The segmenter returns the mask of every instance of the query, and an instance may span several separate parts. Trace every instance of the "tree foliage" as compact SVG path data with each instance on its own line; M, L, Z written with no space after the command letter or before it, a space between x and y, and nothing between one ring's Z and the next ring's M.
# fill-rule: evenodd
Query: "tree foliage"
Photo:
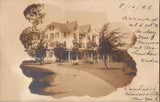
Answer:
M26 51L27 51L29 55L33 57L40 58L42 60L44 59L42 59L45 55L44 50L45 52L45 43L43 39L43 35L44 35L41 31L37 29L33 29L32 27L27 27L29 28L24 29L20 35L20 40L22 44L23 44Z
M100 35L101 33L100 37L99 52L104 55L104 62L107 69L106 56L110 56L115 50L127 50L133 46L136 42L137 38L135 34L132 32L128 30L129 29L124 26L124 25L117 23L114 24L108 23L103 26Z
M126 27L120 23L112 23L114 24L109 23L107 24L105 24L102 29L101 34L102 34L100 40L101 38L101 42L99 43L107 41L105 42L109 43L108 42L111 44L112 48L121 49L126 49L126 50L132 47L135 43L137 39L136 35L132 32Z
M25 18L31 22L33 26L31 27L27 27L29 28L24 29L20 35L20 40L22 44L23 44L25 49L29 55L36 58L37 59L41 59L39 60L42 64L45 54L45 50L46 50L45 46L45 42L43 38L44 36L43 32L39 29L37 29L37 25L41 24L43 21L43 19L45 15L42 11L44 6L45 5L41 4L37 3L38 4L32 4L27 7L24 11L23 13L24 13Z
M57 43L55 48L54 49L54 53L55 57L59 58L59 61L61 61L65 53L64 52L66 48L65 49L64 43Z
M40 44L39 42L35 51L35 54L36 58L40 59L40 63L43 64L44 57L46 56L46 46L45 48L44 43L41 39Z
M24 46L25 49L28 50L35 50L36 48L36 47L40 41L40 36L42 36L41 32L37 29L33 29L32 27L27 27L29 28L24 29L20 35L20 40Z
M34 26L38 26L37 25L42 23L43 21L43 19L45 15L45 13L43 13L43 11L44 5L42 4L36 3L38 4L32 4L27 7L24 11L23 13L24 13L25 18L31 22Z

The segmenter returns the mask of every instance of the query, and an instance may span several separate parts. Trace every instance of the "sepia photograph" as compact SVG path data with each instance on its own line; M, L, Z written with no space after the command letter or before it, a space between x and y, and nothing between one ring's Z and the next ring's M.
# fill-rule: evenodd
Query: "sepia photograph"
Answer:
M128 102L133 101L140 102L159 102L159 12L159 0L153 0L154 2L148 0L140 1L136 0L132 1L128 0L114 0L116 1L108 0L29 0L17 0L13 1L9 0L0 0L0 14L1 18L0 27L0 76L0 102L15 101L21 102L26 101L77 101L87 102L88 101L102 101L106 102L115 101L120 102L124 101Z

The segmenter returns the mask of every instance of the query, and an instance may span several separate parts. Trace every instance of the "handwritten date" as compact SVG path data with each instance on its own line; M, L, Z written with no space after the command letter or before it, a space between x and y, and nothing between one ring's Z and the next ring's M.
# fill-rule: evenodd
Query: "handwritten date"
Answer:
M131 10L133 10L133 12L137 12L136 11L141 9L142 10L148 10L152 9L153 5L140 4L136 5L138 4L126 3L121 3L119 6L120 9L121 7L122 11L128 10L126 9Z

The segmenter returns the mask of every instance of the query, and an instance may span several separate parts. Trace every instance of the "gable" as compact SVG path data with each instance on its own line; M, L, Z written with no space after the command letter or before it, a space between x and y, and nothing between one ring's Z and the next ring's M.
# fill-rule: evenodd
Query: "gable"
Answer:
M79 28L81 33L87 33L91 31L91 25L83 25L85 26L80 26Z
M76 21L73 22L63 23L61 23L53 22L46 27L45 31L46 31L51 28L53 27L51 26L55 26L52 28L56 28L63 32L72 32L76 26L77 28L78 26L78 25Z

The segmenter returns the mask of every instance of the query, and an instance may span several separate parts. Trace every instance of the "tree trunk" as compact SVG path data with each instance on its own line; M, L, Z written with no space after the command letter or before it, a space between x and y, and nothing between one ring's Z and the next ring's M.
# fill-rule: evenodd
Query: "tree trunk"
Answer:
M44 63L44 58L42 56L40 59L40 64L43 65Z
M108 69L107 62L106 63L107 59L106 61L106 55L104 55L104 58L105 70Z
M36 56L35 60L37 64L39 61L39 60Z

